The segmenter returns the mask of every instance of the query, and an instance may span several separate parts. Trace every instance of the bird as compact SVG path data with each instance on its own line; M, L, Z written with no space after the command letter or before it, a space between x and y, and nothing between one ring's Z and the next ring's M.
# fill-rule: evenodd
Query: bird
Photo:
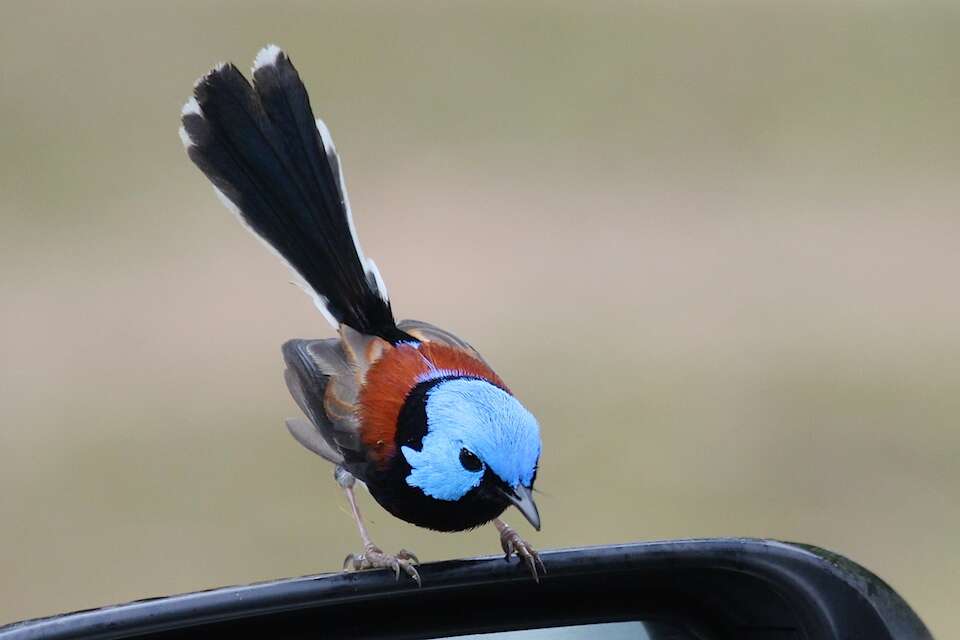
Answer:
M181 111L179 135L189 158L213 185L216 195L240 222L286 263L298 284L337 333L337 338L291 339L282 344L285 383L303 417L286 419L287 428L299 444L334 466L334 480L343 489L362 542L362 551L346 556L344 570L388 569L399 581L402 572L421 585L417 556L405 549L389 554L373 543L358 506L354 487L365 486L378 505L395 517L420 527L445 532L465 531L493 522L507 562L515 555L537 582L546 569L538 552L500 517L511 505L539 532L542 523L533 494L542 448L539 423L473 346L445 329L418 320L395 320L386 285L374 261L364 254L357 237L340 160L326 124L314 116L307 90L289 56L275 44L257 52L250 82L233 63L221 63L199 79Z

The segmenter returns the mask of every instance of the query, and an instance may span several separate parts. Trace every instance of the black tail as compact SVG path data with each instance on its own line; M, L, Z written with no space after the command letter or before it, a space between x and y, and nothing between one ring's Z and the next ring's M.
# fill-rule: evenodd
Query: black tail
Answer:
M271 245L308 284L319 307L332 321L348 325L358 331L395 341L406 337L396 327L386 290L373 262L365 258L356 239L338 157L325 125L314 118L306 90L290 59L278 48L270 45L258 54L253 72L253 87L233 64L219 66L197 82L192 99L183 107L181 135L190 157L231 207L255 233Z

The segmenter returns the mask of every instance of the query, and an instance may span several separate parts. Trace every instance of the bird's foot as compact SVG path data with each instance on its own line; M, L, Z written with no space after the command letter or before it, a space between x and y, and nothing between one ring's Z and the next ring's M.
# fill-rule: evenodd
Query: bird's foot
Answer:
M366 544L362 553L358 554L352 553L345 558L343 566L344 570L359 570L384 568L393 570L395 577L399 581L401 570L405 573L421 587L421 580L415 566L419 561L416 555L404 549L393 555L385 553L374 544Z
M537 551L527 542L513 529L504 523L500 530L500 536L501 546L505 554L505 560L509 562L512 555L515 555L523 561L527 566L536 582L539 583L539 575L547 573L545 567Z

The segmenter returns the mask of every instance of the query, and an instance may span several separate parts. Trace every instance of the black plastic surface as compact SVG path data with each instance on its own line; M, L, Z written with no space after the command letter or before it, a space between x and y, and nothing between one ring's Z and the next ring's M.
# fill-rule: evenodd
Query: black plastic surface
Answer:
M538 586L515 561L508 564L501 557L434 563L421 566L422 588L382 571L305 577L163 598L19 623L0 628L0 640L80 638L216 638L248 633L267 638L427 638L466 633L621 620L645 620L676 631L683 638L767 640L821 639L828 640L923 640L932 637L902 598L876 576L844 557L811 546L756 539L712 539L653 542L547 552L542 554L548 573Z

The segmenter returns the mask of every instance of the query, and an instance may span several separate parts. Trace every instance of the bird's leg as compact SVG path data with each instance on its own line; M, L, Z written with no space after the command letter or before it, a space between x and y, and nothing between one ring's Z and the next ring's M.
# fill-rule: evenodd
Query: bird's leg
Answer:
M421 582L420 577L414 565L419 562L416 555L402 548L395 556L385 553L371 541L357 504L353 489L355 482L354 476L341 467L338 467L335 477L345 492L350 505L353 517L357 525L363 544L363 551L359 554L350 553L344 560L344 570L351 569L355 570L384 568L393 570L398 581L401 570L411 577L419 586Z
M509 562L511 555L515 554L526 563L535 581L539 583L538 566L540 575L546 573L545 567L537 551L527 542L511 527L501 519L497 518L494 523L500 535L501 546L505 554L505 560Z

